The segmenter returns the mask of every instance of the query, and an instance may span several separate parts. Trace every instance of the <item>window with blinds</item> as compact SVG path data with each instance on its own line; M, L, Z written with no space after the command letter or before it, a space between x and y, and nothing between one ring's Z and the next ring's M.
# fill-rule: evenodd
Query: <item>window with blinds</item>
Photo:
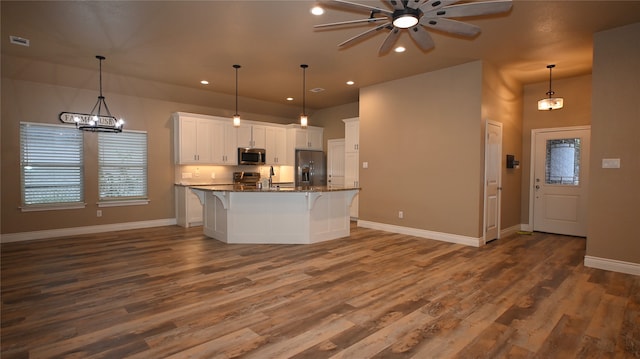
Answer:
M74 205L83 204L83 139L82 132L72 127L21 122L20 127L21 159L21 179L23 208L34 207L45 205Z
M147 200L147 132L126 131L119 133L98 133L99 171L99 201L140 200Z

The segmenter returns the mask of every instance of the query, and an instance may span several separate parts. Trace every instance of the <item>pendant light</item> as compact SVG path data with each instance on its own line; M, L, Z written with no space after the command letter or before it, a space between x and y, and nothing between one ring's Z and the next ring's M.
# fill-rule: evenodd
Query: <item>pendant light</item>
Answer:
M551 75L552 70L555 66L554 63L546 66L549 70L549 91L546 93L548 97L538 101L538 110L548 110L561 109L563 106L563 98L559 97L552 97L556 93L552 89L552 73Z
M235 113L233 116L233 126L235 127L239 127L240 125L241 120L240 116L238 112L238 69L242 67L238 64L234 64L233 67L235 70L235 90L236 88L235 97Z
M300 124L302 128L306 128L308 124L308 117L305 112L305 103L306 81L306 70L309 66L306 64L301 64L300 67L302 68L303 72L303 78L302 93L303 97L302 98L303 101L302 112L300 116Z
M94 56L99 60L99 93L98 100L89 114L85 114L65 112L60 114L60 121L67 123L75 123L76 127L81 130L95 132L112 132L117 133L122 132L124 125L124 119L116 119L110 112L106 103L102 90L102 62L106 57L99 55ZM101 112L104 106L104 114Z

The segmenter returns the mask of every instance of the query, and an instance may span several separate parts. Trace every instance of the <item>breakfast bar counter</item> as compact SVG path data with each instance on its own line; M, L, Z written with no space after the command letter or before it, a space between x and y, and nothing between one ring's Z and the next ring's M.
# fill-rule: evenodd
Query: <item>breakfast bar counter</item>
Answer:
M264 189L239 185L216 185L214 186L190 186L191 190L197 195L203 205L203 231L206 236L228 243L259 244L309 244L348 236L350 232L350 207L353 199L360 188L327 186L313 186L272 188Z

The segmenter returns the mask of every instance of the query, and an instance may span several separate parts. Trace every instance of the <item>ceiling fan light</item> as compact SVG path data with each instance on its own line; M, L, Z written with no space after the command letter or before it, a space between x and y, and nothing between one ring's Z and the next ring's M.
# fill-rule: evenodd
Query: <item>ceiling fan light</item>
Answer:
M411 14L405 14L398 17L393 20L393 25L396 27L404 29L412 27L418 24L418 19L415 15Z
M563 108L563 98L553 98L549 97L551 98L545 98L538 101L538 110L552 110L559 109Z

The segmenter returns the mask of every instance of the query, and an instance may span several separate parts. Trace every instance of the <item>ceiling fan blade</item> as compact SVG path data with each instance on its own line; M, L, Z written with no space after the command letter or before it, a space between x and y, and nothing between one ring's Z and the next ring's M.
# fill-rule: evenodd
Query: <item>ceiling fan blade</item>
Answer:
M404 5L401 0L385 0L385 2L391 6L396 10L402 10L405 8Z
M393 46L396 42L400 34L400 29L396 27L393 27L393 28L384 41L379 50L379 54L384 54L388 52Z
M437 10L433 10L424 13L424 16L431 17L457 17L478 16L499 13L508 11L512 6L512 0L497 0L499 1L478 2L447 6Z
M348 45L369 35L371 35L377 31L378 31L386 27L392 25L390 24L392 23L388 22L387 23L377 26L357 35L339 44L338 47L343 47Z
M438 30L446 32L460 35L470 37L476 36L481 30L481 28L475 25L463 22L445 18L428 18L424 17L420 19L420 24Z
M459 1L461 0L427 0L427 1L420 5L419 6L420 10L424 13L442 8L442 7L450 5ZM411 3L414 0L410 0Z
M379 13L383 14L387 16L392 16L393 12L391 11L372 6L352 2L343 0L331 0L329 3L360 11L365 10L369 12Z
M344 21L324 24L314 25L314 28L322 28L334 26L349 25L363 23L372 23L380 21L388 21L388 18L366 18L368 19L363 19Z
M415 26L412 28L407 29L410 35L413 39L423 51L427 51L435 46L435 44L433 40L429 34L423 27L419 26Z

